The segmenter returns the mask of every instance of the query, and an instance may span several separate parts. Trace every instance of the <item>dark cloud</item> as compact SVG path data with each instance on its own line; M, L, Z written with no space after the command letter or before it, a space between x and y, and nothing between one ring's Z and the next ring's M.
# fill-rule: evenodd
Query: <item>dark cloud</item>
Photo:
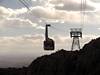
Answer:
M91 1L99 3L97 2L100 2L100 0L91 0Z
M77 11L81 10L81 5L80 4L70 3L72 4L68 3L65 3L64 6L60 7L62 6L57 6L54 8L61 10L73 11ZM95 8L91 6L86 5L85 11L86 10L94 10Z
M81 10L81 0L51 0L50 3L56 6L55 7L55 8L61 10L75 11L77 11ZM85 3L88 5L84 6L86 7L86 10L94 10L95 8L91 5L89 5L89 3ZM62 4L60 7L59 4ZM85 4L84 3L84 5L85 5Z

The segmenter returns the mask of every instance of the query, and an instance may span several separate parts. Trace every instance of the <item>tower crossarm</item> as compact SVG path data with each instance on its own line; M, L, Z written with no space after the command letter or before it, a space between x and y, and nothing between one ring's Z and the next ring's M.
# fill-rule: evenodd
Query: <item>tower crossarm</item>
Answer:
M79 38L81 37L82 39L82 32L81 28L71 28L70 31L70 37L73 38L71 50L73 51L75 48L76 46L80 51L80 43Z

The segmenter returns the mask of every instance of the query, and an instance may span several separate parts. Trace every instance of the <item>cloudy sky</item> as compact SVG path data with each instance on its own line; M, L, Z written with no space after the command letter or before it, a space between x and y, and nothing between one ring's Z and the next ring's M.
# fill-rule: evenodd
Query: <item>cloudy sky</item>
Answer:
M49 30L49 36L55 40L56 44L56 50L64 48L62 49L70 50L72 39L71 39L69 34L70 30L70 28L77 27L82 27L83 31L83 37L84 38L80 39L81 45L82 46L93 38L95 38L99 37L100 33L100 20L100 1L98 0L86 0L85 17L84 16L85 20L84 25L81 24L81 18L82 14L80 13L81 7L81 0L23 0L27 6L28 6L29 10L18 0L0 0L0 67L13 67L11 66L17 67L15 66L20 67L25 65L29 65L36 57L46 54L49 54L53 52L44 51L43 48L44 32L44 28L46 23L50 23L52 25L50 29Z

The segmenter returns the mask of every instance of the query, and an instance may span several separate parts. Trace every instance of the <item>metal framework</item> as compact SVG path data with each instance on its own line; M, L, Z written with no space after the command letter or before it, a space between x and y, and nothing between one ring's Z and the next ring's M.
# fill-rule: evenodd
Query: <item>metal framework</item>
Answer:
M73 38L71 49L72 52L75 48L76 47L77 47L79 51L80 49L80 43L79 38L82 38L82 29L80 28L71 28L70 31L70 37Z

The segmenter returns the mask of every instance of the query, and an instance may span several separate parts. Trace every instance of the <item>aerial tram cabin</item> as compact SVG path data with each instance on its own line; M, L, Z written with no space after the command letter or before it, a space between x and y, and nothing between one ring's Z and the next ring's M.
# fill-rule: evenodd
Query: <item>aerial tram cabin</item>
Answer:
M54 39L49 38L48 35L48 27L52 26L50 24L46 24L45 31L45 35L44 46L44 50L54 50L55 48L55 44L53 40Z

